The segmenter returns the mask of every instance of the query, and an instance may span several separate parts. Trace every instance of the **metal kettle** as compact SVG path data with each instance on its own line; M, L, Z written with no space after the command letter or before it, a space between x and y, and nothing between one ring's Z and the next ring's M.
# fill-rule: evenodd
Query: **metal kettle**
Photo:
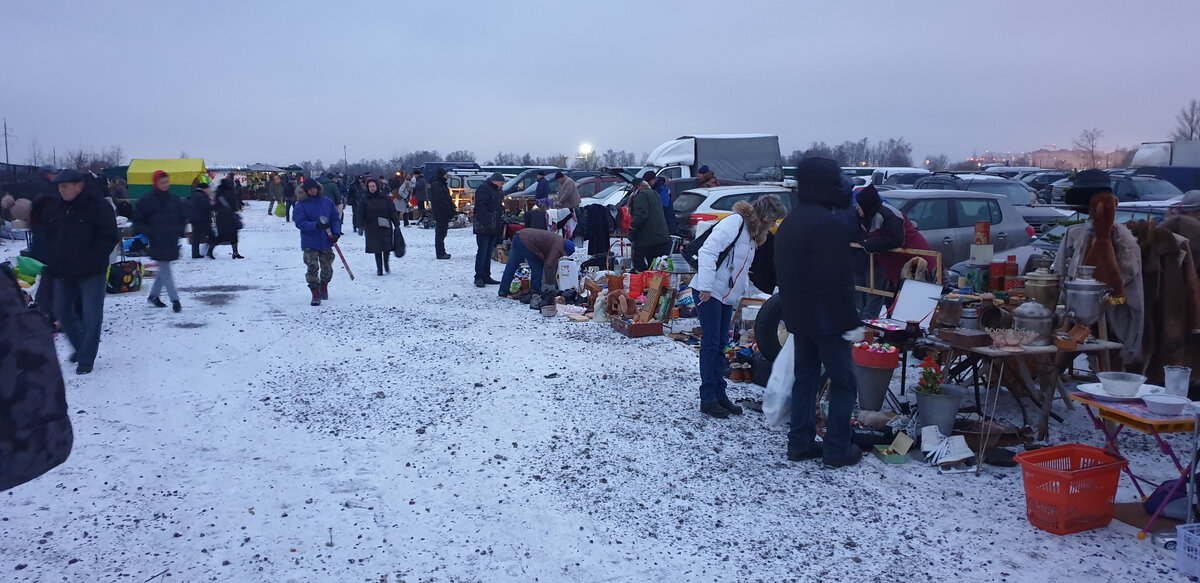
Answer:
M1066 297L1065 301L1067 316L1080 325L1089 326L1096 323L1102 314L1103 303L1109 295L1111 290L1101 281L1094 279L1093 275L1095 267L1082 265L1076 268L1076 276L1065 283Z

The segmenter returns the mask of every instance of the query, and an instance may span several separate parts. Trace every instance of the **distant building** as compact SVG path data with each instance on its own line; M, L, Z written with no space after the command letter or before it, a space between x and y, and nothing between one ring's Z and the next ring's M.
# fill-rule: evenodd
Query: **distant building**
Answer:
M1077 149L1070 150L1062 149L1049 150L1042 149L1028 153L1032 165L1043 168L1063 170L1093 168L1092 159L1088 151ZM1129 156L1129 151L1124 149L1119 149L1109 152L1096 151L1095 167L1102 169L1120 167L1124 166Z

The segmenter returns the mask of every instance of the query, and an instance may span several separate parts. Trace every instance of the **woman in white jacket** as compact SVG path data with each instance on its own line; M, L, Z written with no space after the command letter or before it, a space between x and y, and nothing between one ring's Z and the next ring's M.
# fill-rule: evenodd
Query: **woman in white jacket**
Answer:
M786 216L786 210L779 199L774 196L763 196L751 203L739 202L733 206L734 213L714 226L698 253L698 272L691 285L694 294L698 294L696 311L703 331L699 355L701 383L700 390L701 412L717 418L725 418L732 414L742 414L742 409L731 402L726 394L725 372L727 367L724 349L728 344L733 311L749 288L749 273L757 247L765 242L772 227Z

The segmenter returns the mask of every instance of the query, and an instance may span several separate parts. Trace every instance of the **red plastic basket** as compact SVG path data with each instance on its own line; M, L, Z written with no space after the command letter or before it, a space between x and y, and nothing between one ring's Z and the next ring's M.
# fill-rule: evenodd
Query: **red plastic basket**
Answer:
M1121 471L1128 463L1125 459L1099 448L1078 444L1066 444L1018 454L1014 458L1022 466L1026 495L1028 520L1036 527L1059 536L1106 526L1113 519L1115 495Z

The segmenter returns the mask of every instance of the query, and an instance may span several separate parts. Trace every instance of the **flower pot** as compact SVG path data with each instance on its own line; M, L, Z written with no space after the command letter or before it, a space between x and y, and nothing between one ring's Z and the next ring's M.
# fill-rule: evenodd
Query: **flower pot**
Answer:
M967 392L964 388L952 385L942 385L942 394L936 394L916 391L918 411L918 422L920 427L935 425L943 435L947 436L951 435L958 412L961 399Z
M895 369L869 366L854 363L854 371L858 393L859 409L870 411L880 411L882 407L892 379L894 375Z

